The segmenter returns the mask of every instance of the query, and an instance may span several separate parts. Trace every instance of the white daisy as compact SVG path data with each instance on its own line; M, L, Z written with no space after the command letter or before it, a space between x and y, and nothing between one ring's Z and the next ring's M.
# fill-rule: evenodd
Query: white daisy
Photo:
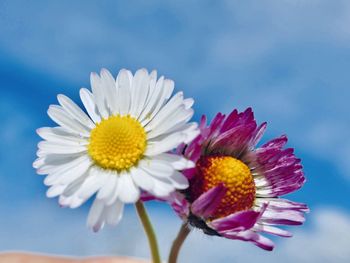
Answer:
M183 92L178 92L172 97L174 82L161 76L157 81L157 74L154 70L150 74L144 69L138 70L133 77L130 71L122 69L115 80L107 69L102 69L99 75L93 72L90 77L92 92L84 88L80 89L80 97L88 115L69 98L63 95L58 95L59 105L51 105L48 110L49 117L60 126L56 127L46 127L38 129L38 133L44 140L38 143L38 158L33 165L39 174L47 174L44 183L50 187L47 192L47 197L54 197L59 196L59 204L65 207L75 208L79 206L96 193L96 196L89 213L87 223L94 231L98 231L105 224L117 224L121 219L125 203L134 203L139 200L141 191L145 191L157 197L166 197L176 189L184 189L188 187L187 179L178 171L192 167L194 163L173 153L169 152L182 143L188 143L198 134L197 123L187 123L193 115L193 99L183 99Z

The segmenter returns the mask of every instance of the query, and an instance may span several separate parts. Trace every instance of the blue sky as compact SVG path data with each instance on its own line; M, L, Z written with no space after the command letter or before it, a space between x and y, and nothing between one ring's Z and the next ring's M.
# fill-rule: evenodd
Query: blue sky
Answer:
M128 210L121 226L93 235L85 228L85 218L89 204L78 210L59 209L56 200L47 200L41 176L36 175L31 166L39 139L35 132L36 128L53 124L45 114L49 104L56 103L56 94L64 93L78 101L78 89L83 86L89 87L89 74L105 66L115 74L123 67L135 70L142 67L157 69L159 73L175 80L176 88L195 98L196 121L202 113L212 117L217 111L228 112L235 108L242 110L251 105L259 122L268 121L268 129L263 142L281 134L289 135L289 144L302 159L308 182L300 191L289 196L295 200L308 203L312 210L304 227L292 230L297 233L293 239L278 241L276 252L266 254L249 245L208 238L196 233L183 251L189 259L191 253L207 245L203 258L208 260L210 256L220 254L229 259L252 260L259 257L260 261L296 260L309 263L316 252L322 250L321 256L333 258L345 263L350 257L345 240L350 238L350 206L347 199L350 189L350 113L349 99L350 67L350 3L345 0L217 1L88 1L31 1L12 1L0 0L0 116L1 120L0 139L0 207L3 215L0 219L0 250L19 249L64 254L81 255L114 253L147 257L147 246L140 229L135 226L132 207ZM179 221L165 206L150 204L151 211L163 234L168 228L172 229L167 236L160 237L163 244L170 243L171 233L175 233ZM299 249L310 243L314 244L310 251L301 253ZM159 218L167 218L169 225L164 225ZM338 221L336 230L328 225ZM124 240L129 231L135 236ZM335 241L339 242L337 248L330 245ZM164 245L164 255L169 245Z

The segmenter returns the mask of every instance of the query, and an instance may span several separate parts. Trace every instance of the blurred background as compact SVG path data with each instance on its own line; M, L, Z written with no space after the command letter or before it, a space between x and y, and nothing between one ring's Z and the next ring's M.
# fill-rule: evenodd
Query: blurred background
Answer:
M350 262L349 240L350 236L350 142L349 138L350 122L350 1L333 0L197 1L40 1L0 0L0 251L19 250L78 256L97 255L125 255L149 258L147 243L132 206L128 207L120 226L106 229L96 234L84 227L90 203L74 210L60 208L55 200L46 199L42 176L36 175L32 166L39 138L35 132L37 127L54 125L45 114L49 104L57 103L55 94L64 93L78 102L78 91L81 86L89 87L89 73L105 67L115 74L124 67L134 71L139 68L157 69L159 74L175 80L176 88L184 91L186 96L195 98L196 121L205 113L211 118L219 111L229 113L234 107L243 110L247 107L253 107L258 122L268 121L268 129L262 141L287 133L290 147L294 147L298 156L302 158L307 180L306 186L287 198L309 204L312 212L308 215L306 225L287 228L295 234L291 239L273 239L278 244L273 252L265 252L248 243L204 236L198 230L186 241L179 262L335 262ZM181 222L166 205L149 202L148 208L159 236L163 257L167 255L171 242Z

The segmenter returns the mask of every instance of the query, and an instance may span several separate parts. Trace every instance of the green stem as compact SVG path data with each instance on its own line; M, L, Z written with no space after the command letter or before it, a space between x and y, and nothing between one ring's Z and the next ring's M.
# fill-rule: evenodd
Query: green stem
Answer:
M142 202L142 201L139 200L135 205L138 215L143 226L145 232L147 236L152 256L152 259L153 263L161 263L157 241L156 236L149 218L147 214L146 210Z
M182 245L185 240L189 234L190 232L190 228L189 228L187 223L183 223L176 238L173 242L169 256L168 263L176 263L177 261L178 255Z

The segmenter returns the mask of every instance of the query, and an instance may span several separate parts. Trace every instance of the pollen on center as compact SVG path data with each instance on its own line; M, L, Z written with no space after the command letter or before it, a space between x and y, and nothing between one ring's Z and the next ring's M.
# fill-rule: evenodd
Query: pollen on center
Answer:
M136 165L141 158L142 158L145 151L147 142L145 130L137 120L128 115L122 116L116 115L103 120L91 131L90 140L88 147L88 153L97 165L105 169L110 169L119 171L126 170Z
M255 198L255 192L256 190L254 180L249 167L241 161L230 156L209 156L205 157L201 157L197 163L197 176L191 187L191 198L197 199L201 194L222 183L227 187L227 191L221 202L216 210L212 215L212 219L223 217L236 212L249 209L253 206Z

